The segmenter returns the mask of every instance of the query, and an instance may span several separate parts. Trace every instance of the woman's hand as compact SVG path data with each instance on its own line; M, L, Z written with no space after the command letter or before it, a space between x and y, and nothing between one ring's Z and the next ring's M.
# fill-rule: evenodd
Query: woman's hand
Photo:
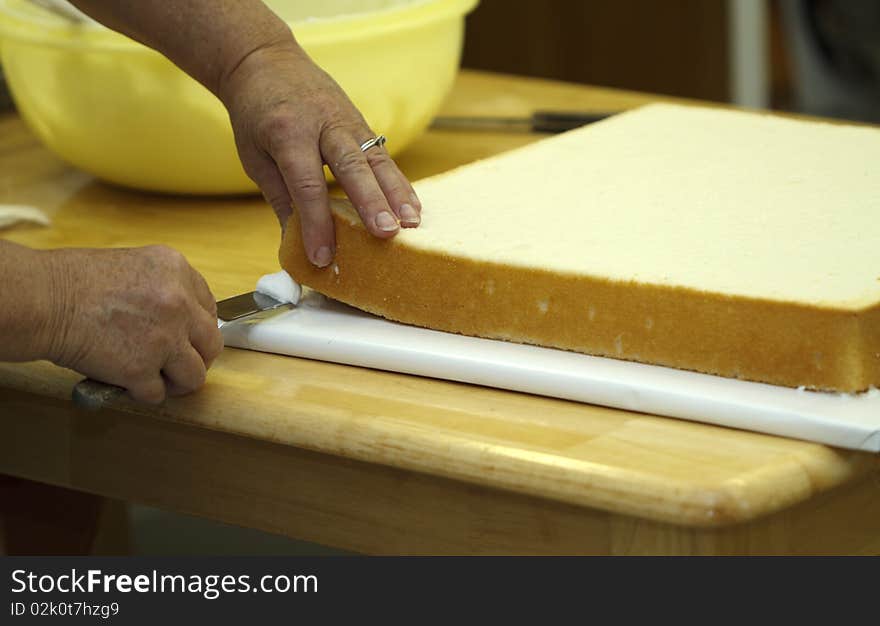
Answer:
M370 233L379 238L392 238L401 227L417 227L420 221L421 205L411 185L384 148L379 145L362 152L360 146L375 135L335 80L317 67L291 37L252 51L223 79L218 92L229 111L240 157L247 173L258 185L285 228L293 203L299 212L305 249L311 262L320 267L329 266L335 253L335 236L323 166L327 165L352 202Z
M163 2L119 2L115 0L72 0L75 5L106 25L161 52L218 96L228 109L244 169L258 185L285 228L293 203L299 212L305 249L312 262L319 266L329 265L334 255L335 237L323 167L326 163L358 211L369 232L380 238L392 238L401 228L419 225L421 205L411 186L382 146L361 153L360 146L375 135L340 87L307 56L285 23L260 0L170 0Z
M198 389L204 384L207 370L223 348L223 341L217 323L215 300L204 279L179 252L163 245L129 249L64 249L40 253L47 273L46 284L51 285L45 308L49 313L38 340L43 347L39 356L98 380L126 388L134 400L158 404L168 395L181 395Z

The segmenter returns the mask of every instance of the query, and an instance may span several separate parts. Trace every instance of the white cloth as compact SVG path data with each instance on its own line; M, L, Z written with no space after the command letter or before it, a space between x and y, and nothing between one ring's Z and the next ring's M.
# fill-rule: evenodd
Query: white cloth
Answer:
M46 226L50 225L50 219L44 212L35 207L22 205L0 204L0 229L8 228L21 223L31 223Z

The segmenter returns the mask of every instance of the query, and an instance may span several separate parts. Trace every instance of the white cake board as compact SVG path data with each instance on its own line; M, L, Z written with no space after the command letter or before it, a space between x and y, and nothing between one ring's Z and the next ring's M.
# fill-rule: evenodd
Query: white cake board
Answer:
M295 308L265 319L226 324L222 330L228 346L468 383L768 433L853 449L880 452L880 390L859 394L817 393L557 350L458 335L395 323L360 311L310 291Z

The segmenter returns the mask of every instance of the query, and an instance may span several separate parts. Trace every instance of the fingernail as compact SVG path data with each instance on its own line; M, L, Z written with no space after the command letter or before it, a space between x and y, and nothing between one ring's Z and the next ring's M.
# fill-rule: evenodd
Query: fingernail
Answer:
M387 232L398 231L399 225L395 217L391 213L384 211L375 216L375 225L381 230Z
M418 225L420 222L420 215L411 204L402 204L399 210L401 219L401 222L410 225Z
M332 252L329 247L325 246L321 246L316 252L314 256L313 262L316 266L321 267L325 267L331 263L333 256Z

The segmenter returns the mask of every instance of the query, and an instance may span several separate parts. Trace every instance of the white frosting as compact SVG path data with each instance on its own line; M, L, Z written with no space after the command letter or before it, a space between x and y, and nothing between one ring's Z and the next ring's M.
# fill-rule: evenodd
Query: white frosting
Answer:
M293 280L286 271L282 270L275 273L262 276L258 281L256 287L256 291L273 298L283 303L298 304L302 293L301 286Z

